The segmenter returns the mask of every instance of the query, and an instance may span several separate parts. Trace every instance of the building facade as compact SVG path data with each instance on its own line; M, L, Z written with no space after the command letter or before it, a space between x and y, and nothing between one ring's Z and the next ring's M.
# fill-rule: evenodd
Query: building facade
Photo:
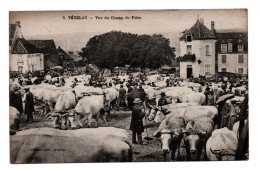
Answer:
M180 77L184 79L192 77L199 77L199 75L206 76L210 76L215 74L216 70L216 52L215 45L217 40L215 35L214 22L211 22L211 31L204 25L204 19L198 19L194 25L190 29L183 32L183 34L179 40L180 42L180 55L179 59L180 63Z
M216 34L217 38L217 46L216 44L217 50L218 68L218 72L228 72L242 74L248 74L248 38L247 33L238 33L240 32L235 33L229 32L231 33L218 33Z
M18 38L14 44L12 48L12 50L10 54L10 62L9 60L10 66L10 71L25 73L29 71L40 71L44 70L44 54L31 44L29 42L22 38Z

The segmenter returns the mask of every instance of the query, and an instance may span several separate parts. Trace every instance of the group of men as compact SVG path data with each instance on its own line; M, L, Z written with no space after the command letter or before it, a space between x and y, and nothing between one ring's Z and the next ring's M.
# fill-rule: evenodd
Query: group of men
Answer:
M29 123L33 122L34 103L34 101L33 94L29 91L29 87L25 87L24 90L24 96L22 97L20 90L20 88L14 88L11 92L10 90L9 97L9 105L17 109L20 113L21 116L23 113L27 115L27 119L26 122ZM24 108L23 105L23 101L24 103Z

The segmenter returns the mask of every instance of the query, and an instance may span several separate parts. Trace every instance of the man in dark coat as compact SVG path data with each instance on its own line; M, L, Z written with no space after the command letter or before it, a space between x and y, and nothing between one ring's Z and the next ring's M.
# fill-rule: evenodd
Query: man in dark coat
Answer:
M26 95L25 100L25 114L27 115L27 119L26 122L32 122L33 120L34 104L33 94L29 91L29 87L25 88L24 87L25 95Z
M144 116L145 115L142 108L142 100L141 102L140 98L137 98L133 101L134 105L132 108L132 115L131 119L130 130L132 130L132 142L135 144L137 144L136 137L137 135L137 139L139 144L143 144L142 137L142 132L144 132L144 128L143 124L142 119Z
M118 109L121 105L122 106L125 108L126 104L125 100L126 96L126 91L123 87L123 84L120 85L119 94L119 98L118 101L119 99L118 105Z
M19 89L15 89L14 91L10 91L9 105L17 109L20 113L21 116L23 113L22 97L20 92Z
M165 96L166 96L164 92L162 92L161 95L161 97L158 102L158 106L168 105L166 104L168 104L166 98L165 100Z

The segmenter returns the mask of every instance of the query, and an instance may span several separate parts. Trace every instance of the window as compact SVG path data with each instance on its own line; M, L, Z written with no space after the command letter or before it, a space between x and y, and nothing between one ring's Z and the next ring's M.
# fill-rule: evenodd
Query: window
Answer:
M244 48L243 44L239 44L238 47L238 52L243 52L244 50L243 46Z
M244 55L239 55L238 58L238 63L244 63Z
M228 52L232 52L233 50L233 45L230 41L228 44Z
M239 74L243 74L243 68L238 68L238 72Z
M221 52L227 52L227 44L221 44Z
M187 35L186 37L186 41L189 42L193 41L192 40L192 36L191 35Z
M226 63L226 55L222 55L222 63Z
M21 54L18 54L17 63L23 63L23 59Z
M192 45L187 45L187 54L192 54Z
M205 64L205 75L210 75L210 64Z
M206 45L206 56L209 56L210 54L210 46L208 45Z
M18 70L21 74L22 73L23 67L24 66L18 66Z
M227 71L226 68L221 68L221 72L226 72Z

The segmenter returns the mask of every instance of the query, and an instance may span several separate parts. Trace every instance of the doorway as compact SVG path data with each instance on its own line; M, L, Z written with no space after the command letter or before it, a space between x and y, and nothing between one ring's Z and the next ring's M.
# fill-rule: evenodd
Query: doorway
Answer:
M192 67L191 65L187 65L187 78L191 78L192 74L192 70L193 72Z

